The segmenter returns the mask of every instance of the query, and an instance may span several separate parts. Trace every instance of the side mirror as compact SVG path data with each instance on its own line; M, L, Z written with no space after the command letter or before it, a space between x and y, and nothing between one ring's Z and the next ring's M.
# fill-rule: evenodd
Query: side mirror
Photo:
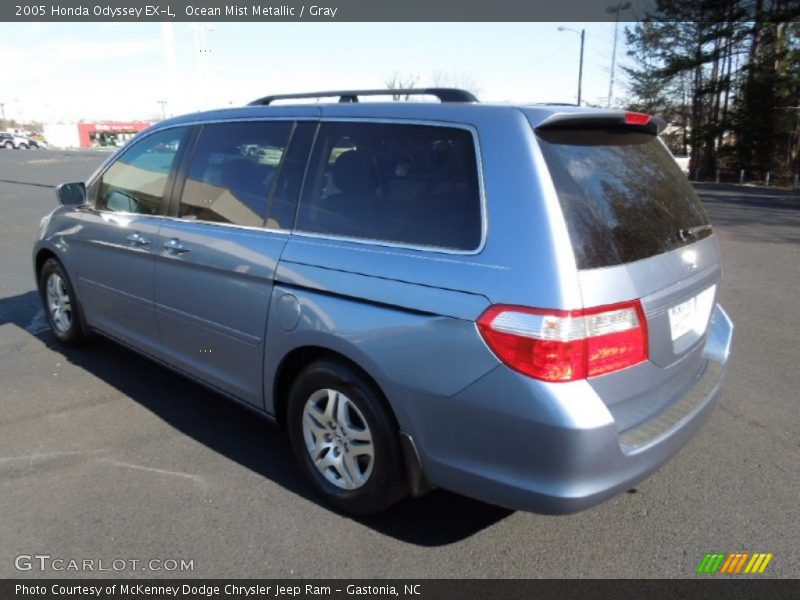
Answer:
M66 206L79 206L85 204L87 200L86 188L84 182L80 182L76 183L67 183L59 185L56 189L56 195L60 204Z

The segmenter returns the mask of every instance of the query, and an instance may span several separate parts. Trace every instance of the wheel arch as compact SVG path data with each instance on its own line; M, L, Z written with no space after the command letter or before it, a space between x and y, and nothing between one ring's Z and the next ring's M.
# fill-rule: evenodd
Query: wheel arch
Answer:
M35 275L38 288L38 286L43 266L48 259L53 258L61 262L55 252L48 248L44 247L44 248L39 249L35 256Z
M301 371L308 365L321 360L330 360L347 366L363 377L373 386L394 424L402 452L402 458L411 495L415 497L422 496L434 487L427 479L419 453L412 438L399 423L397 412L376 377L373 376L355 360L338 351L324 346L314 345L304 345L292 349L283 358L276 369L272 389L272 402L275 420L279 426L286 426L286 410L291 386Z
M399 430L400 428L395 411L385 391L374 376L354 359L332 348L319 345L304 345L293 348L283 357L275 371L272 387L272 400L273 412L276 422L282 425L285 423L286 411L289 393L292 385L301 371L310 364L322 360L329 360L343 364L352 369L369 381L379 393L382 400Z
M41 289L40 283L42 271L45 264L49 259L53 259L60 264L69 282L75 298L75 302L77 309L77 314L80 327L84 335L91 336L91 330L87 322L81 301L76 289L74 280L61 257L52 249L46 246L44 246L35 251L34 265L36 286L40 293L43 293Z

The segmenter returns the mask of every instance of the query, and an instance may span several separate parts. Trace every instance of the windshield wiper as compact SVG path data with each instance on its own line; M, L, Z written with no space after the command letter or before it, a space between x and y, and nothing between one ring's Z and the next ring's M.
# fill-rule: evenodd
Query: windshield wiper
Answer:
M704 225L696 226L695 227L679 229L677 233L680 240L683 241L687 241L691 238L696 238L702 233L706 231L711 231L712 227L709 223Z

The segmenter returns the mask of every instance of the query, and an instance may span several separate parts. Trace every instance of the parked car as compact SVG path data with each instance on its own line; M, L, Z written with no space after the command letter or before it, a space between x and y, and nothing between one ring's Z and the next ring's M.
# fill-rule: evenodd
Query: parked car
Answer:
M14 137L12 134L4 132L0 132L0 147L6 149L11 149L15 148Z
M671 458L709 417L725 379L734 326L717 301L721 271L717 239L696 193L656 135L663 121L640 113L558 106L484 105L461 89L408 90L438 97L442 102L355 102L360 96L394 93L386 90L312 94L335 102L291 105L305 94L265 97L245 107L188 115L159 122L108 159L86 183L64 184L57 191L61 205L43 220L33 254L35 273L52 332L64 344L79 344L97 333L131 348L286 427L299 467L315 489L339 508L357 514L377 513L407 495L438 487L514 509L560 514L585 509L633 486Z
M50 146L43 137L39 135L33 135L28 138L28 144L30 148L46 149Z
M29 138L18 134L10 133L0 133L0 146L6 149L27 149L35 146Z

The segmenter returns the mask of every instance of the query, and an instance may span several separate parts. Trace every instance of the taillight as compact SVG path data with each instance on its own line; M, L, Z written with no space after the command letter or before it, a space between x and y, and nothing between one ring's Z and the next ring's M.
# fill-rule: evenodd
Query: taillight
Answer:
M555 382L572 381L615 371L644 362L647 358L647 336L646 319L640 302L636 300L622 303L572 311L539 309L507 305L495 305L488 308L479 318L477 323L480 333L488 345L505 364L522 373L540 380Z
M626 112L624 116L624 120L625 124L632 125L646 125L651 121L651 116L643 113L631 112Z

